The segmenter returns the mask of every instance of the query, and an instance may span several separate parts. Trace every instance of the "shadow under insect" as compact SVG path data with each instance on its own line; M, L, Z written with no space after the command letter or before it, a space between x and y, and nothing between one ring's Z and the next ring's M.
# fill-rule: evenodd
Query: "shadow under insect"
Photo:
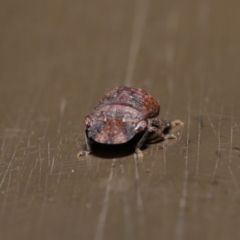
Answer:
M137 145L142 138L145 132L141 132L141 133L136 134L132 139L125 143L119 144L104 144L93 141L95 140L89 139L89 143L91 146L92 154L99 157L106 158L116 158L128 156L133 154L135 151ZM147 149L149 144L156 144L164 141L164 139L161 139L156 133L152 132L149 132L146 140L143 144L141 148L141 150L143 150ZM165 130L164 128L164 134L168 134L170 132L170 128L166 128Z
M90 139L89 142L92 152L93 155L105 158L109 158L122 157L130 155L135 151L136 146L142 137L143 135L143 133L138 133L140 134L136 134L132 139L125 143L117 144L104 144L93 141L95 140ZM142 148L143 149L145 149L147 147L145 143Z

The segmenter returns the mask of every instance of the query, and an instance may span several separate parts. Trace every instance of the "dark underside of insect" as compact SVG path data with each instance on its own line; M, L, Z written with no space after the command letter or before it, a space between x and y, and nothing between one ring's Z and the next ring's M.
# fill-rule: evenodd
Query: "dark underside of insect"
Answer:
M86 116L85 121L86 129L85 134L86 150L78 152L78 156L86 155L92 152L91 146L91 142L95 142L103 144L112 145L127 143L129 141L135 136L140 133L142 134L135 147L135 152L140 156L142 156L141 148L148 137L149 133L153 132L158 136L159 140L172 139L177 138L172 134L164 134L165 130L170 129L183 123L179 120L171 121L164 119L157 118L160 111L160 107L156 100L142 89L123 86L115 89L105 95L97 104L90 115Z

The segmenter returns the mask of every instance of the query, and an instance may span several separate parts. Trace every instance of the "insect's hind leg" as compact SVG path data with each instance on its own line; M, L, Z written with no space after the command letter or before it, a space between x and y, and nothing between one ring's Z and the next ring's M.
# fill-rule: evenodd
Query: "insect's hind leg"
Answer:
M148 126L144 133L142 137L139 141L135 149L135 153L136 153L138 157L143 157L143 154L141 150L142 145L143 145L147 138L149 134L149 132L155 132L159 138L159 140L173 139L177 139L177 137L173 134L167 133L166 135L164 132L164 130L168 130L166 131L169 132L170 129L174 128L179 125L180 125L184 124L179 120L170 121L165 119L153 118L155 119L148 119Z
M159 129L163 132L167 131L167 132L179 126L183 125L183 122L179 120L169 121L171 120L157 118L153 118L152 120L151 118L151 124L149 124L153 127L155 127Z
M160 142L161 140L172 139L177 139L177 137L173 134L164 134L159 128L152 126L150 127L149 128L149 132L155 132L159 138Z
M179 120L170 121L165 119L153 118L155 119L150 119L149 133L150 132L154 132L156 133L158 137L158 141L160 141L168 139L177 139L177 137L173 134L171 132L177 129L178 129L178 127L183 125L183 122Z

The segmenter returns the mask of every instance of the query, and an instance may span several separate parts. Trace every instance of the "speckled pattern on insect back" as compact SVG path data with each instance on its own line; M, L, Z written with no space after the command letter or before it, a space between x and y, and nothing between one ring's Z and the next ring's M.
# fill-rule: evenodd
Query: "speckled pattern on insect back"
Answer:
M95 107L92 113L93 114L94 114L98 111L102 110L104 106L109 105L116 105L127 106L136 110L138 110L134 112L137 112L136 117L137 119L141 119L146 117L148 118L152 118L158 115L160 110L159 104L157 102L154 98L145 91L139 88L131 88L123 86L124 87L119 87L113 90L104 96ZM119 114L124 114L128 112L129 111L123 111L123 112ZM130 117L134 117L136 116L132 116Z

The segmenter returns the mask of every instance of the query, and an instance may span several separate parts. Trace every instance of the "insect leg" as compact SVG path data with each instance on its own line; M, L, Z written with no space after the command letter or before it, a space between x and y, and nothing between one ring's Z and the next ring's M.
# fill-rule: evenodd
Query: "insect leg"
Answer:
M87 131L85 131L85 138L86 150L80 151L77 155L77 157L84 156L86 156L91 153L91 150L90 143L89 139L87 135Z
M173 139L177 139L177 137L173 134L163 134L163 133L159 128L152 126L150 126L148 130L150 132L154 132L159 136L160 140Z
M87 135L87 131L85 131L85 138L86 148L89 153L91 152L91 148L90 141Z
M141 150L140 149L144 143L148 136L149 131L147 130L149 129L146 129L143 135L137 144L135 149L135 153L136 153L138 157L143 157L143 154Z
M171 121L169 120L157 118L152 118L154 119L150 119L151 126L156 127L162 130L163 131L165 129L169 129L169 130L178 126L182 125L183 123L182 121L178 120Z

